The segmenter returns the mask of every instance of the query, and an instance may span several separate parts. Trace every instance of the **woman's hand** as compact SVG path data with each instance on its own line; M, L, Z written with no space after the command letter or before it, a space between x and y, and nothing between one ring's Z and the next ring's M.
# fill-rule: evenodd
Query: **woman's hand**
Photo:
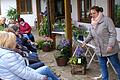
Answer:
M86 45L85 41L84 44L83 42L81 47L85 47Z
M107 47L107 52L112 52L113 48L111 47Z

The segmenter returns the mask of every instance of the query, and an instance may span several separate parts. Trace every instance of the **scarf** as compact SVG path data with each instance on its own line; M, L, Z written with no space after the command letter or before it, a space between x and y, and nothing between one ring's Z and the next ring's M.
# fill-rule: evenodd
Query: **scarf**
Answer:
M100 11L98 15L93 21L93 17L91 20L91 25L92 23L93 28L97 28L96 27L98 23L101 19L103 15Z

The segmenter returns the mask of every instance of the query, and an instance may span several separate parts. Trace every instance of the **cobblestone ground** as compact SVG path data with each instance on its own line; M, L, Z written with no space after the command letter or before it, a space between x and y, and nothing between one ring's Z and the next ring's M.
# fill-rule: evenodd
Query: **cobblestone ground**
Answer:
M84 75L72 75L71 73L71 69L70 65L65 66L61 67L57 66L54 56L54 53L56 53L56 50L49 52L44 52L40 50L39 52L38 50L40 60L42 61L53 70L56 74L61 75L59 76L63 79L61 80L95 80L93 78L100 75L100 70L99 72L100 69L98 65L98 62L92 62L92 64L91 64L89 69L86 70L86 74ZM115 73L114 72L110 66L109 68L110 80L117 80L116 77ZM35 37L35 39L40 39L38 35L37 36L36 32L33 33ZM100 80L102 79L97 79Z
M86 74L84 75L72 75L71 73L71 69L70 65L64 66L63 67L57 66L54 56L54 53L57 51L56 50L49 52L45 52L39 51L39 57L41 60L41 61L45 62L45 64L49 66L56 74L60 75L60 77L64 80L96 80L94 79L93 78L100 75L100 73L99 69L98 62L93 62L90 66L90 68L86 70ZM111 67L109 67L110 79L111 80L117 80L115 75L114 72ZM97 79L100 80L102 79Z

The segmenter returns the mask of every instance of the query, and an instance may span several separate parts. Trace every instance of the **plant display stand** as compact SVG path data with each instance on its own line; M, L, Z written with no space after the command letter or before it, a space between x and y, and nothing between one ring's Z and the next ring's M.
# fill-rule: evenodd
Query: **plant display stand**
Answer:
M83 75L86 74L86 70L87 60L83 53L81 52L83 52L82 47L81 49L78 45L78 47L74 53L73 54L69 61L69 62L71 65L71 74ZM77 52L77 53L76 54L76 52Z
M72 64L71 67L71 74L76 75L85 75L86 73L86 65L76 65Z

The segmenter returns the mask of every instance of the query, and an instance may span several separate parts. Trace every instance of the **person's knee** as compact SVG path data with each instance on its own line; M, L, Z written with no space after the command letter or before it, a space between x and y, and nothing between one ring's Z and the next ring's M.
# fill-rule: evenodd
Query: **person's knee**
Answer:
M45 71L49 71L51 69L47 66L42 66L42 67Z

